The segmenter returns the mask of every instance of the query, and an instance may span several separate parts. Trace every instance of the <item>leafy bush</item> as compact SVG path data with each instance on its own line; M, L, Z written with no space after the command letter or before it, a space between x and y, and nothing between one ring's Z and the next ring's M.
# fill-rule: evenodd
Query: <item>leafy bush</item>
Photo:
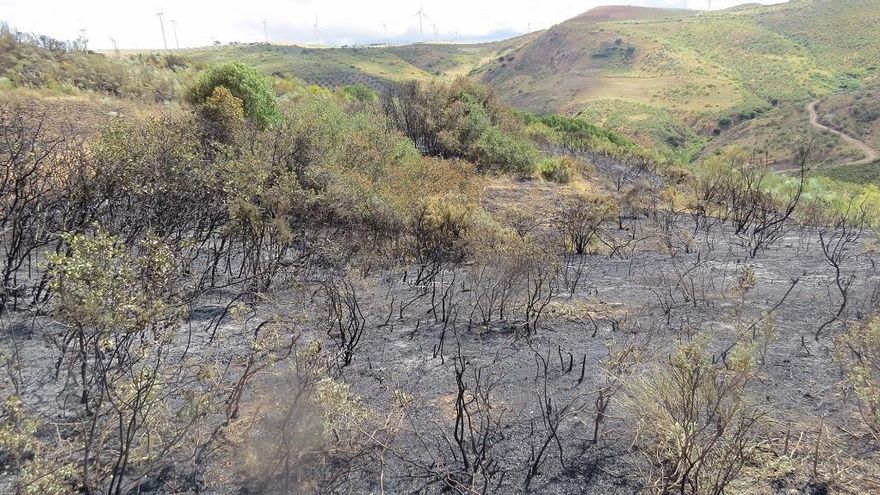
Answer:
M562 184L568 183L571 179L577 166L575 160L570 157L554 157L544 159L539 162L537 169L540 175L546 180Z
M526 125L541 124L554 131L572 138L578 138L584 141L596 140L601 141L606 141L612 144L622 147L636 147L637 145L631 140L616 133L590 123L584 120L555 114L539 116L523 112L520 117Z
M843 335L836 342L838 357L843 366L848 384L853 390L858 400L859 412L864 422L878 443L880 443L880 316L875 316L862 324L853 326Z
M518 136L525 135L521 121L515 117L512 111L499 102L491 89L460 77L451 83L435 82L423 84L413 81L391 87L384 95L382 105L390 124L405 134L422 153L432 156L466 158L483 166L506 172L530 174L533 165L537 158L537 150L533 144Z
M195 104L204 104L214 93L215 88L222 86L226 88L232 95L242 101L245 116L263 129L277 123L280 117L277 102L271 81L257 70L239 62L229 62L209 67L189 90L187 100Z
M205 120L208 136L220 142L229 142L245 119L243 102L237 98L225 87L217 86L202 107L202 115Z
M377 103L379 100L379 94L371 88L362 84L355 84L353 85L346 85L341 88L342 93L346 97L362 103Z
M449 260L460 260L465 254L465 240L473 222L475 209L473 205L469 203L468 198L452 194L430 197L423 201L416 211L410 226L413 255L420 264L438 263Z
M474 157L477 164L486 169L493 169L522 176L531 176L534 172L539 153L537 147L530 141L524 138L516 137L505 133L496 127L490 127L482 135L475 145Z
M652 465L647 471L649 486L654 486L656 493L703 494L722 495L739 474L746 462L752 459L758 446L757 428L765 413L748 399L747 390L754 373L752 366L754 362L749 346L737 346L731 354L730 367L718 362L707 352L705 338L682 345L663 365L651 370L628 385L627 410L638 422L639 437L635 445Z

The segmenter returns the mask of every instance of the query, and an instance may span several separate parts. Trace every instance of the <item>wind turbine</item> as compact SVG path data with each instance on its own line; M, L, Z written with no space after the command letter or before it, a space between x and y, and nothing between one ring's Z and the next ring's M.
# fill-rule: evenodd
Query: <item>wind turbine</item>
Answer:
M439 33L437 24L435 23L436 24L432 24L433 30L433 36L436 38L434 39L439 39Z
M412 17L419 17L420 31L423 36L424 36L423 22L425 18L426 19L430 20L430 17L426 15L424 11L423 2L421 2L420 7L416 14Z
M160 23L161 30L163 41L164 48L167 52L168 48L165 33L163 15L165 15L161 11L156 14L158 16Z
M387 46L388 43L388 27L387 23L383 23L382 25L384 33L384 41Z
M319 44L318 29L318 19L316 15L315 21L313 26L315 39L315 45Z
M268 44L269 43L267 31L267 22L268 21L264 20L262 22L264 34L264 39L266 44Z
M81 47L82 51L87 51L88 39L86 35L86 28L84 27L79 29L79 33L80 33L78 40L82 45Z
M173 30L174 37L176 49L178 50L180 49L178 37L176 27L176 20L172 20L169 22L171 22Z
M711 11L711 6L712 0L707 0L707 11Z

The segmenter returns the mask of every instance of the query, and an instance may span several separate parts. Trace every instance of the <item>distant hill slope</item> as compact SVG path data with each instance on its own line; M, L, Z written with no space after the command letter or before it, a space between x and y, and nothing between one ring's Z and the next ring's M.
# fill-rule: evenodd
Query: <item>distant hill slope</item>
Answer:
M808 101L880 84L880 0L797 0L773 6L750 5L714 12L630 7L599 7L543 31L506 41L476 45L428 44L388 47L322 49L259 45L243 45L194 50L188 54L196 61L211 62L236 57L272 73L293 75L323 85L362 83L380 87L391 81L469 75L492 85L506 102L534 112L555 112L577 115L626 134L645 145L670 148L688 159L704 149L715 149L742 139L751 144L759 143L773 156L782 160L790 145L800 134L816 134L800 107ZM822 136L824 144L818 156L823 161L849 157L855 152L834 137ZM777 124L796 117L789 129L779 130Z
M352 48L315 48L296 46L270 45L256 43L205 48L187 51L186 55L196 62L211 63L234 59L259 67L267 73L278 76L295 76L309 83L327 86L336 86L350 84L366 84L377 88L393 81L431 78L430 74L388 50L374 47Z
M528 41L530 37L526 36L498 42L478 44L416 44L401 46L373 46L320 48L301 46L269 45L260 43L242 44L187 50L183 53L195 62L210 63L233 59L239 60L258 67L270 74L281 76L295 76L309 83L332 87L349 84L365 84L379 88L391 82L414 79L425 80L446 75L466 75L476 68Z
M753 118L784 102L798 102L858 87L871 77L874 70L864 64L875 59L880 45L875 33L880 17L880 1L805 1L773 6L748 6L712 13L628 7L601 7L558 25L512 53L506 60L480 68L482 78L497 87L502 95L514 104L541 111L581 112L593 118L612 122L617 129L635 136L647 144L688 146L686 133L677 128L682 124L705 136ZM667 113L672 120L657 120L657 113ZM619 115L619 108L627 109L626 120Z
M856 77L877 78L880 74L880 41L877 36L880 23L880 3L876 0L795 0L783 5L754 10L752 15L758 24L781 34L805 46L823 66L849 73Z

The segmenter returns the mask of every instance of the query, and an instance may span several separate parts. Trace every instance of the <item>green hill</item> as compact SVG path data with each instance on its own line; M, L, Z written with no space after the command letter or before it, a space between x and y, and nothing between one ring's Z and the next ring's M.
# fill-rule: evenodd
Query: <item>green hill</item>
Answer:
M712 13L627 7L601 7L549 29L538 38L515 51L504 61L480 68L482 78L493 85L512 103L539 111L560 111L597 119L648 144L691 150L700 145L700 137L723 139L727 129L774 112L776 107L851 90L870 82L874 71L871 67L880 47L880 42L870 34L880 15L876 2L797 2L774 6L748 6ZM681 126L694 130L697 135L689 136Z
M234 59L259 67L268 74L297 77L309 83L332 87L350 84L364 84L379 88L391 82L407 80L427 80L440 76L466 75L479 66L486 64L528 41L528 36L499 42L479 44L418 44L399 46L321 47L270 45L260 43L238 44L189 50L183 53L196 63L213 63Z
M785 160L792 143L806 134L822 142L816 156L820 161L833 164L858 154L845 143L812 128L802 106L810 100L850 94L880 84L880 39L875 34L880 21L880 7L875 0L802 0L771 6L749 4L715 12L629 7L600 7L538 33L499 42L469 45L447 44L420 44L386 47L313 48L256 44L205 48L185 53L194 61L207 63L234 58L257 66L271 74L298 77L308 82L328 86L360 83L380 88L393 81L469 75L493 86L502 100L535 113L560 113L581 117L625 134L644 145L669 149L686 159L738 142L763 149L775 160ZM855 129L874 129L872 121Z

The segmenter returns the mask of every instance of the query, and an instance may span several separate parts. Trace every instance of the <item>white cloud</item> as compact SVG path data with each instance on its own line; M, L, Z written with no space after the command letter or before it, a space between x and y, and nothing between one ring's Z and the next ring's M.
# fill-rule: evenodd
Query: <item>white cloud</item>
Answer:
M399 42L432 39L435 25L441 39L476 40L496 39L548 27L597 6L624 2L593 0L424 0L424 37L420 32L418 16L419 0L251 0L247 2L224 0L151 0L147 2L111 0L0 0L0 18L19 30L49 35L61 39L75 39L83 28L93 48L109 48L113 37L120 48L161 48L163 44L157 12L164 12L166 37L169 47L175 47L173 20L175 20L180 47L206 45L214 41L263 41L263 19L271 41L278 42L341 44L382 42L386 23L390 41ZM705 8L705 0L633 0L627 4L681 8L685 1L689 8ZM712 9L720 9L754 0L712 0ZM781 0L761 0L761 3L776 3ZM313 28L317 19L318 29Z

